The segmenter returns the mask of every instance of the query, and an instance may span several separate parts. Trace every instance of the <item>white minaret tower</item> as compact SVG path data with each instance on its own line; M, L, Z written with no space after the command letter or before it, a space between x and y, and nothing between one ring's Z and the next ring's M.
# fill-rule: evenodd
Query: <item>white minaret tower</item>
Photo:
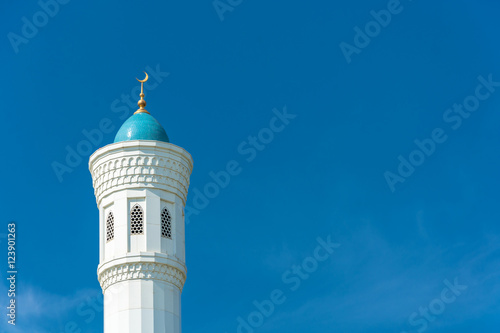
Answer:
M141 81L139 108L120 128L113 143L99 149L90 156L89 165L99 212L100 259L97 274L104 296L104 333L181 333L181 293L186 278L184 209L193 165L191 156L186 150L170 143L165 130L145 109L143 83L149 78L146 73L146 78Z

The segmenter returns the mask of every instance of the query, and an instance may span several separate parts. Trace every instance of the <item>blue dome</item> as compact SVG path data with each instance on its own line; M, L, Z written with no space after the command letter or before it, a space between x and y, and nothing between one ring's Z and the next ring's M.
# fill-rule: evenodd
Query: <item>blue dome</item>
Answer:
M125 121L115 136L114 143L123 141L136 140L154 140L166 142L170 142L167 133L158 121L148 113L142 112L133 115Z

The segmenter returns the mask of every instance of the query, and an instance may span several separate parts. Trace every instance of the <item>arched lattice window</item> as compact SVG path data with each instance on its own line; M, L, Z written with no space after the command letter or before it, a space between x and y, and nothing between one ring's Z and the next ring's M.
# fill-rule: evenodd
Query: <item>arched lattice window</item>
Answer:
M163 208L161 215L161 236L165 238L172 239L172 224L171 220L172 220L171 216L167 208Z
M130 214L131 226L131 234L134 235L139 234L143 234L144 230L144 214L142 209L140 205L137 204L133 206L133 207Z
M114 239L114 217L112 212L109 212L109 213L106 220L106 241L108 242Z

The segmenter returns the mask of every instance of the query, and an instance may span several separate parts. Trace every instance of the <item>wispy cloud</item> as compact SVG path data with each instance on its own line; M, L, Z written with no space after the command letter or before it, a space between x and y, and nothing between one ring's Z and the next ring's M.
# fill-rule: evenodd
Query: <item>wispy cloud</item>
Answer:
M496 235L485 235L480 243L459 245L447 248L434 245L397 247L392 245L379 233L369 226L367 226L348 239L340 240L345 245L332 260L329 270L333 280L329 292L308 300L299 307L284 309L271 318L263 330L272 332L275 328L293 324L300 317L299 323L312 321L322 323L327 327L348 327L348 332L375 332L374 327L382 327L397 332L405 330L409 315L439 296L445 279L452 281L456 277L460 283L466 284L468 288L443 316L436 320L435 327L453 326L481 316L497 308L500 295L499 279L500 275L500 237ZM417 224L422 225L420 216ZM345 270L350 273L344 275Z
M22 288L18 287L18 291L16 299L16 325L14 326L7 323L7 320L0 320L0 331L5 332L52 333L62 331L67 322L71 321L78 317L77 308L87 306L90 300L100 297L101 292L97 289L85 289L79 290L69 295L62 295L51 293L33 286L24 285ZM7 289L4 285L0 285L0 295L7 295Z

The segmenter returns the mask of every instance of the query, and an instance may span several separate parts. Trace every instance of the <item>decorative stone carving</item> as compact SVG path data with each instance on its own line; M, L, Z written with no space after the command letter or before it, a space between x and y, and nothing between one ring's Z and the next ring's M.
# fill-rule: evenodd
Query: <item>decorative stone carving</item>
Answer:
M169 143L159 142L141 142L139 146L133 141L110 144L100 149L90 157L89 166L92 175L95 194L98 204L106 195L122 189L147 188L161 189L178 195L185 205L189 183L189 179L192 169L192 158L184 149Z
M167 264L154 262L136 262L134 263L127 263L115 265L106 269L99 274L98 279L104 294L107 288L115 283L122 281L136 279L149 279L163 281L175 285L181 292L186 278L185 272L184 272L173 266Z

